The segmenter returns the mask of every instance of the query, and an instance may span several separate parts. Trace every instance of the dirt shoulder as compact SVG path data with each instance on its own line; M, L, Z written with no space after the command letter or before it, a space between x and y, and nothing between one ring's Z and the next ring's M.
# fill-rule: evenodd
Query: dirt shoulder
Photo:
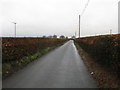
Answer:
M89 56L91 55L87 55L89 54L85 52L79 45L75 43L76 46L81 57L82 57L83 61L88 68L89 72L92 74L93 78L95 78L99 85L97 86L100 88L120 88L120 80L117 78L118 77L112 74L111 73L110 71L105 68L101 65L97 63L96 63L94 59Z

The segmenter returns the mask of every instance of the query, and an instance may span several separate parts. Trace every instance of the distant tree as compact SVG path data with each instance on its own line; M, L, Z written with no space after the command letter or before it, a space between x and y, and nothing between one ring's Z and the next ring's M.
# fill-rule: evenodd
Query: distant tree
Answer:
M44 38L46 38L45 34L43 37Z
M68 37L65 38L68 39Z
M73 36L70 38L74 39L77 37Z
M61 35L60 38L65 38L65 36L63 35Z
M48 36L48 38L53 38L53 36Z
M57 35L53 35L53 38L57 38Z

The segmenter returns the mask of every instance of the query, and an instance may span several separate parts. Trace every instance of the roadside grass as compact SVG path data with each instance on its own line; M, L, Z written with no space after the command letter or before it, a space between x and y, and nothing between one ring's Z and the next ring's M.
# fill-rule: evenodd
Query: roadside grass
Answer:
M2 66L2 71L3 79L4 79L8 76L22 68L29 63L33 61L39 57L45 54L46 53L50 52L48 51L55 49L53 48L57 48L54 46L52 47L48 47L40 51L39 51L32 55L23 57L22 59L14 61L12 61L8 63L3 63Z

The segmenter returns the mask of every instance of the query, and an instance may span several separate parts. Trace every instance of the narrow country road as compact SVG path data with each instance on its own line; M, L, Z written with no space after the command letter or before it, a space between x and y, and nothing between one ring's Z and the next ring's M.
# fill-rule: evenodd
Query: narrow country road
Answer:
M78 53L73 41L71 40L69 41L60 47L52 51L38 59L34 61L21 70L14 74L8 78L4 80L3 81L3 88L95 88L97 87L96 82L89 73L86 67L81 59L81 58Z

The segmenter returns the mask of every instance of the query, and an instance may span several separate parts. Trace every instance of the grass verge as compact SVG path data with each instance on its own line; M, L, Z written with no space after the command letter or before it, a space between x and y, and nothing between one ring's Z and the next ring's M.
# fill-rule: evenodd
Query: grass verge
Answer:
M113 74L110 73L112 72L108 71L110 70L106 68L96 62L95 61L92 57L91 59L91 56L87 53L76 43L75 44L76 46L80 55L81 56L83 61L88 68L89 72L92 74L93 78L95 78L97 82L98 80L98 87L101 88L120 88L120 81L118 77Z
M25 66L39 57L43 55L56 48L56 46L52 46L54 47L48 47L40 51L39 51L32 55L23 57L22 59L14 61L10 61L12 62L2 64L2 78L4 79L17 71Z

